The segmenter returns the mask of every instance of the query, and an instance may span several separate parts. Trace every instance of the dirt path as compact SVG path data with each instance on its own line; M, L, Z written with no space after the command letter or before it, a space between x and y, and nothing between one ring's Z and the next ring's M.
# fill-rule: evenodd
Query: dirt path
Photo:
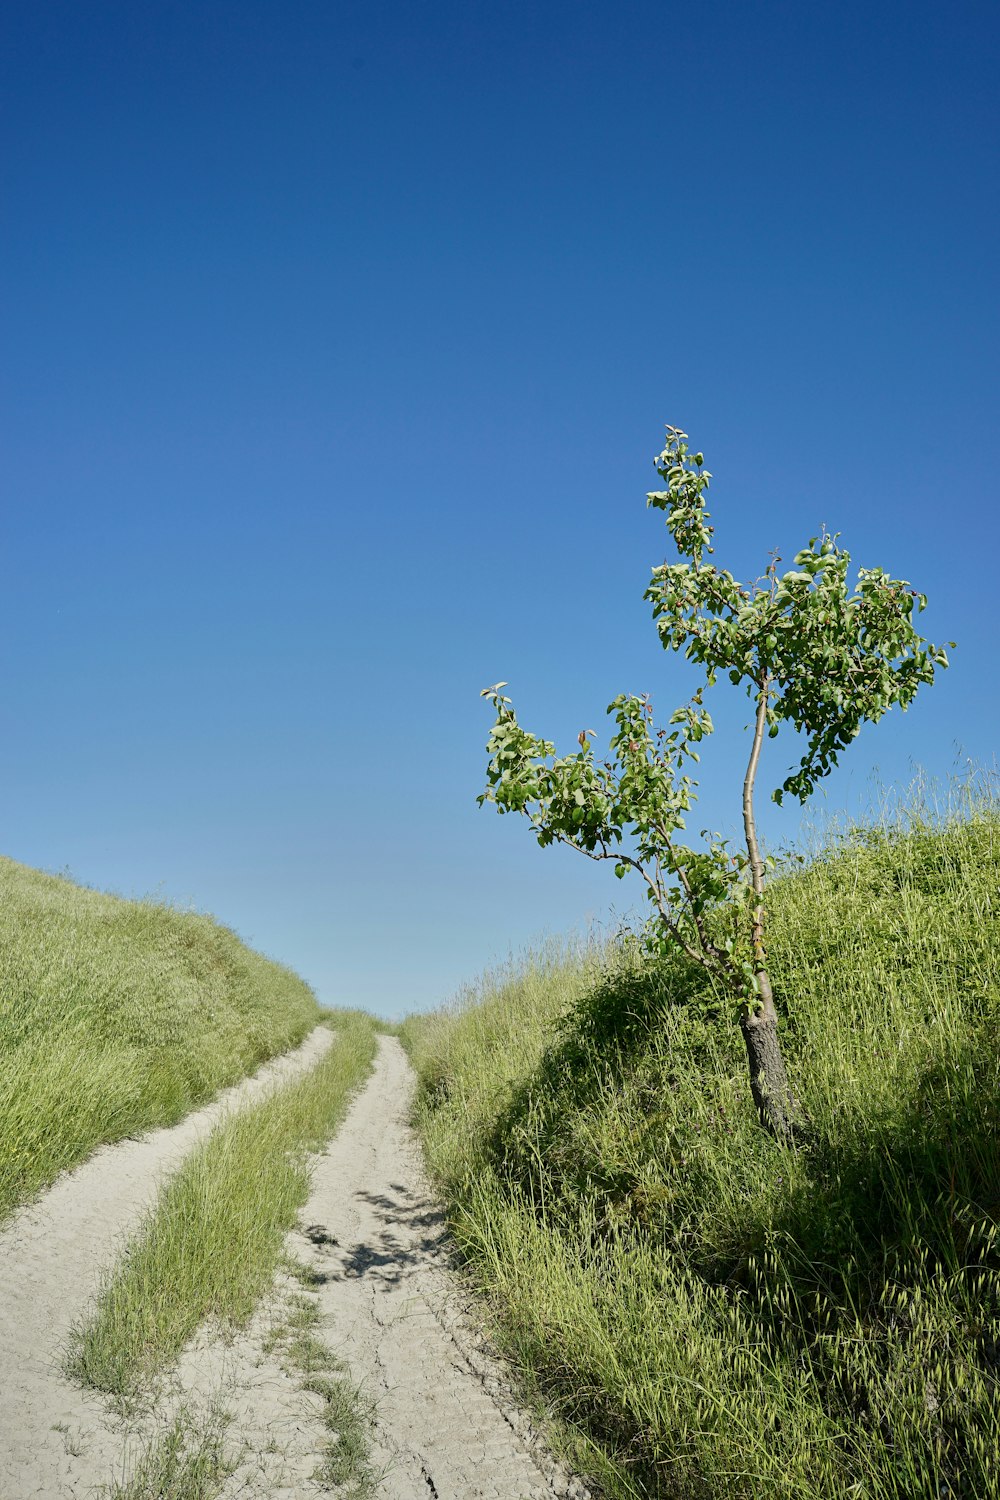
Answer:
M408 1117L414 1074L397 1040L383 1037L374 1074L315 1170L313 1192L302 1219L308 1230L292 1246L321 1278L318 1295L326 1339L377 1403L377 1460L388 1469L379 1495L388 1500L530 1500L557 1495L585 1496L585 1488L560 1470L546 1454L523 1413L518 1412L505 1392L503 1376L461 1315L459 1287L446 1261L444 1219L430 1192Z
M16 1212L0 1233L0 1500L57 1500L63 1496L88 1496L119 1467L121 1437L106 1427L103 1402L64 1379L60 1368L68 1334L98 1286L102 1272L113 1263L122 1241L154 1198L161 1180L228 1110L242 1106L314 1066L333 1040L332 1032L321 1026L295 1051L272 1062L175 1126L102 1148L78 1168L60 1178L39 1201Z
M222 1406L230 1416L225 1445L233 1468L220 1500L303 1500L329 1493L314 1479L328 1441L318 1398L307 1393L271 1346L269 1334L303 1290L286 1276L246 1333L233 1339L206 1327L185 1352L155 1408L123 1427L99 1398L64 1380L60 1369L67 1336L162 1180L221 1114L313 1066L333 1038L321 1027L304 1045L173 1128L103 1149L0 1231L0 1500L96 1500L111 1480L130 1477L144 1448L161 1435L182 1405L199 1425L208 1410ZM447 1261L444 1220L426 1182L419 1148L407 1121L414 1077L398 1041L382 1037L375 1069L328 1149L314 1161L313 1191L302 1217L303 1232L288 1236L288 1250L312 1268L321 1335L377 1407L374 1461L384 1473L378 1500L587 1500L587 1490L555 1463L513 1399L502 1373L464 1312L461 1288Z

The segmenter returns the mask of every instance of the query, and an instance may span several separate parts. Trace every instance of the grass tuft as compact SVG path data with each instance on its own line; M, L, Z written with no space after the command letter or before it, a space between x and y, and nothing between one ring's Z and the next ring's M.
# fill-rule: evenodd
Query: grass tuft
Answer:
M278 1351L287 1369L303 1377L301 1388L319 1396L323 1402L322 1419L330 1434L323 1462L314 1477L317 1482L334 1489L345 1500L373 1500L383 1475L370 1462L370 1442L375 1414L374 1405L348 1376L346 1366L316 1334L320 1319L315 1299L303 1294L292 1301L280 1326L273 1330L267 1347ZM307 1287L313 1286L314 1274L300 1262L293 1261L286 1267Z
M680 959L652 967L627 940L590 953L547 953L484 983L454 1008L405 1023L402 1034L420 1075L418 1112L430 1162L469 1266L494 1303L506 1347L566 1421L602 1453L601 1474L611 1494L699 1500L810 1500L835 1494L876 1500L978 1500L1000 1494L995 1465L1000 1445L1000 809L990 801L936 822L917 812L888 826L855 829L775 882L769 901L770 947L789 1069L811 1121L808 1144L790 1149L761 1131L749 1096L741 1038L723 999Z
M147 1449L129 1479L111 1485L104 1493L107 1500L214 1500L235 1465L225 1454L224 1439L229 1420L228 1414L214 1407L199 1420L192 1420L185 1411L178 1414L167 1432Z

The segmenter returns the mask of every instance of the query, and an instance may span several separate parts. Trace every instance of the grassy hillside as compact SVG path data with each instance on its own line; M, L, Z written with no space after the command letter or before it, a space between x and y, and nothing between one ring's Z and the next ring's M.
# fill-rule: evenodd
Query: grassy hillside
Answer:
M419 1110L426 1146L469 1266L494 1303L502 1336L532 1382L557 1404L612 1495L788 1500L845 1495L872 1500L998 1496L1000 1438L1000 815L994 803L948 825L857 831L773 886L770 943L789 1068L812 1122L805 1146L785 1148L760 1130L750 1101L741 1038L726 1005L682 961L653 968L625 943L592 954L552 953L485 980L456 1006L403 1029L421 1080Z
M0 858L0 1216L89 1154L97 1144L173 1121L274 1054L297 1044L318 1021L318 1005L309 987L292 972L249 950L236 936L207 917L107 896Z

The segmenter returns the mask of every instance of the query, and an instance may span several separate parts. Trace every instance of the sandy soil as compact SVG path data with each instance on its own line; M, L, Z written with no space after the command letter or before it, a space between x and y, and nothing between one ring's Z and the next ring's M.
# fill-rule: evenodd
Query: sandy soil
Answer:
M375 1073L315 1170L313 1192L303 1216L306 1233L293 1237L292 1249L320 1278L318 1298L326 1338L377 1404L376 1460L387 1472L379 1495L389 1500L535 1500L555 1495L586 1497L585 1487L554 1463L526 1415L517 1409L504 1374L467 1315L460 1285L449 1265L444 1220L426 1182L419 1147L407 1122L414 1075L397 1040L382 1037Z
M76 1170L61 1177L41 1199L17 1212L0 1233L0 1496L4 1500L59 1500L63 1496L88 1496L121 1467L122 1434L107 1423L103 1402L64 1379L61 1369L68 1335L146 1207L154 1200L160 1181L227 1111L240 1107L314 1066L333 1039L330 1030L318 1027L299 1049L278 1059L171 1128L100 1149Z
M93 1500L113 1478L124 1479L181 1405L196 1416L220 1402L230 1416L226 1445L233 1467L221 1500L297 1500L326 1493L313 1479L329 1436L321 1423L318 1398L306 1393L269 1347L269 1332L303 1290L285 1276L246 1334L232 1340L206 1328L185 1353L152 1410L123 1422L98 1399L64 1380L60 1368L67 1336L163 1177L221 1114L314 1064L331 1039L321 1028L301 1047L174 1128L102 1150L11 1222L0 1235L0 1500ZM429 1189L408 1116L414 1077L398 1041L382 1037L375 1070L328 1149L314 1161L313 1192L287 1248L313 1271L320 1333L376 1405L374 1460L383 1474L379 1500L587 1500L587 1489L555 1463L527 1416L518 1409L502 1367L487 1348L448 1259L444 1221Z

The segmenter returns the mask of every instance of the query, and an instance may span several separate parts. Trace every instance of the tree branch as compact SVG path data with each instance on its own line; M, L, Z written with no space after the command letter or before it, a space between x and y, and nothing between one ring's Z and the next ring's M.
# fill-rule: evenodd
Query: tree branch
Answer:
M674 867L688 899L691 915L703 949L723 970L729 966L729 956L708 938L694 900L693 888L686 870L682 863L675 858ZM673 855L674 847L668 832L662 825L657 825L657 830L666 847ZM659 869L659 860L656 861Z
M621 851L595 852L587 849L567 835L556 833L556 840L582 853L596 862L613 859L618 863L625 864L637 871L649 887L661 919L678 944L692 961L712 973L712 966L707 960L714 957L710 950L700 952L688 943L663 901L662 890L639 861ZM716 959L716 967L721 967Z

